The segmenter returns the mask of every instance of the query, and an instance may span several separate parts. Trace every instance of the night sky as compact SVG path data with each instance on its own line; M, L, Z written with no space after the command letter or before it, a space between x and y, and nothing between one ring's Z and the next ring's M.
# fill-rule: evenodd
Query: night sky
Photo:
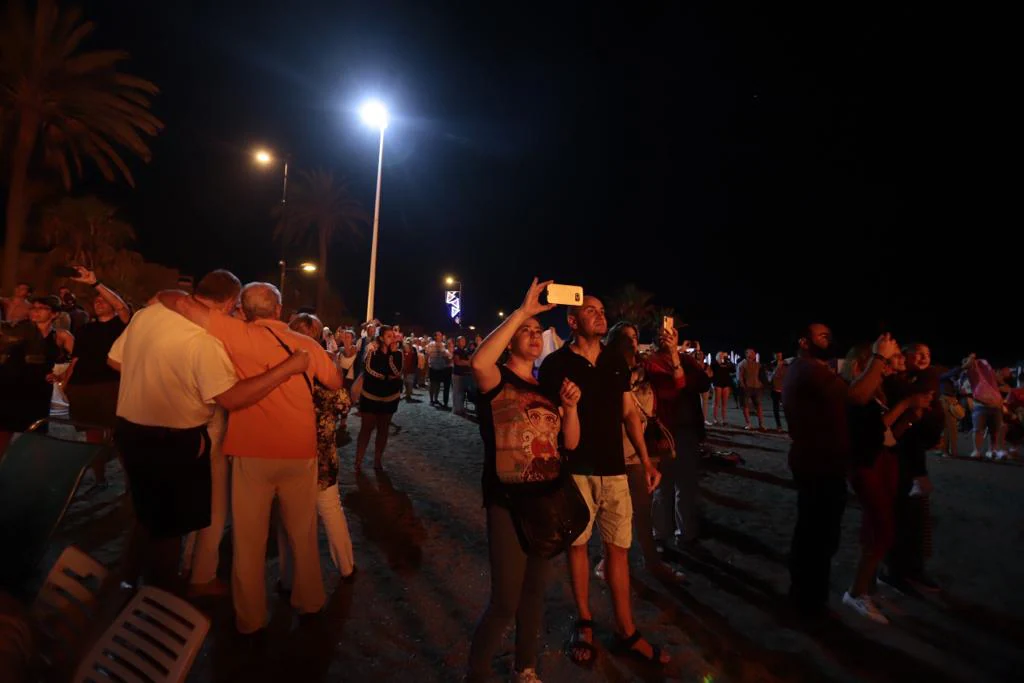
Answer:
M999 292L1022 244L1015 222L995 215L992 197L1009 188L1009 179L996 180L984 152L993 141L974 63L947 30L967 17L929 14L891 4L785 7L786 3L628 3L346 2L147 2L84 2L85 13L100 24L90 47L123 47L133 54L125 69L161 86L154 110L167 124L148 167L137 161L137 190L100 187L101 194L123 206L147 258L199 275L214 267L229 267L243 279L271 278L281 251L270 239L280 177L253 167L250 154L256 144L291 153L294 168L327 167L346 177L368 210L373 208L377 134L361 124L355 109L369 95L386 100L394 119L386 134L377 298L378 318L434 326L444 322L442 277L451 272L465 283L466 322L489 329L499 308L513 309L534 274L605 295L628 281L657 293L657 304L673 306L706 348L786 347L795 324L817 318L835 326L844 344L890 329L903 341L931 341L941 360L954 360L971 350L1012 361L1016 341L999 330L1020 315L1019 294L1002 301ZM364 311L370 240L366 238L332 245L330 279L358 318ZM315 255L292 249L292 260Z

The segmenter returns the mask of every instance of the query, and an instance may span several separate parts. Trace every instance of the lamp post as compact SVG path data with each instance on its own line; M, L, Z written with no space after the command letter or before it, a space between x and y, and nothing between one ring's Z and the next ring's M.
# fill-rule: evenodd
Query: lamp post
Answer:
M380 101L372 100L364 104L360 112L363 120L366 124L379 130L379 150L374 214L367 304L366 321L372 320L374 311L375 284L380 208L381 201L382 167L384 144L384 132L389 122L389 116L386 108Z
M276 160L273 154L267 150L263 149L259 149L254 152L254 159L256 163L262 166L267 167L271 166ZM281 201L282 207L286 206L288 183L288 172L290 157L286 155L283 160L282 198Z
M279 261L280 273L279 289L283 299L286 277L286 272L293 271L300 271L309 274L314 274L317 270L317 265L311 262L303 262L298 267L288 268L284 259Z

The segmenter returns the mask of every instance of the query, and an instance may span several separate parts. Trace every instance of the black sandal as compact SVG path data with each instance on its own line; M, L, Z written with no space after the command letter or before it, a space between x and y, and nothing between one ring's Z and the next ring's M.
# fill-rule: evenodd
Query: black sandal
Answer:
M583 639L581 631L585 629L589 629L591 633L591 641L594 637L595 623L591 620L577 619L574 625L574 632L568 644L568 656L573 663L587 669L592 669L597 661L598 653L597 649L594 644ZM581 649L589 653L589 657L581 657L576 652Z
M661 662L662 649L658 645L650 644L653 655L649 658L634 647L643 637L638 628L631 636L624 638L619 637L619 648L627 655L642 662L659 666L666 666L669 662Z

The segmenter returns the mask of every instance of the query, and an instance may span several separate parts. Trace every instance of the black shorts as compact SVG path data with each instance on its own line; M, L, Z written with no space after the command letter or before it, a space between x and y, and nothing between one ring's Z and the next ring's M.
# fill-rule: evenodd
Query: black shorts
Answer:
M121 454L129 481L136 518L152 537L171 538L209 526L211 519L211 499L212 491L210 453L211 442L205 426L187 429L141 426L118 417L115 433L115 442Z

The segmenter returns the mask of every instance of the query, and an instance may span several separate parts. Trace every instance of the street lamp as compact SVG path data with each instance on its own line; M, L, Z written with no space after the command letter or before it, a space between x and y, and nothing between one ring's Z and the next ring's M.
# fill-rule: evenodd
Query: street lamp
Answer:
M360 112L362 120L368 125L379 130L379 150L373 228L366 320L373 320L375 283L380 208L381 198L382 168L384 141L384 132L389 122L389 116L386 107L379 100L370 100L362 106Z
M276 160L273 154L265 149L258 149L254 151L253 158L257 164L264 167L268 167L274 164ZM286 205L287 195L288 175L289 157L286 156L283 160L283 171L282 194L281 202L282 206Z
M286 278L286 272L293 272L297 271L309 274L316 273L318 268L316 264L311 262L303 262L296 267L287 268L286 261L283 259L279 261L280 273L280 279L279 288L283 298Z
M505 315L504 311L499 310L498 312L498 316L501 320L502 319L506 316Z

